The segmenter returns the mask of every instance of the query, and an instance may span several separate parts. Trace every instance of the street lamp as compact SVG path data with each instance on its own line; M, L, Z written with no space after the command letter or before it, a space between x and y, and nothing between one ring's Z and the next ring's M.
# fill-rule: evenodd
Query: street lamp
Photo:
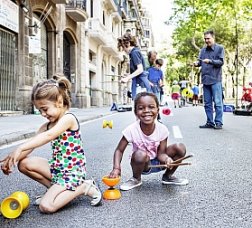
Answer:
M236 96L235 103L237 109L238 107L238 102L239 86L238 88L239 84L239 42L238 25L237 12L235 9L235 27L236 43L236 48L235 61L236 77Z
M239 87L239 35L238 24L237 11L236 4L236 0L234 0L235 18L235 33L236 43L235 60L236 81L236 84L235 82L236 86L235 103L236 108L238 108L238 103Z

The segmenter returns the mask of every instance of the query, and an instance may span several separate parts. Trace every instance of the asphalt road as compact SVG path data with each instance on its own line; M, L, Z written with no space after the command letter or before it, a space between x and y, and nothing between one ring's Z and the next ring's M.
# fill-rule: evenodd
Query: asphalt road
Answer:
M189 186L165 186L161 184L162 173L143 176L143 186L127 192L122 192L122 198L116 201L103 201L103 205L99 207L91 207L87 197L80 197L55 214L42 214L33 203L35 196L42 193L46 190L38 184L30 180L16 171L8 177L0 173L1 200L15 191L24 191L29 194L31 203L27 210L18 218L10 220L0 216L0 228L6 228L49 227L53 228L60 227L89 227L93 228L132 227L141 227L145 228L154 227L194 228L231 227L239 228L252 227L251 211L252 207L251 187L252 183L251 146L251 137L252 121L251 117L241 116L235 116L231 113L225 113L224 118L225 122L223 130L205 129L199 129L198 126L205 123L205 115L202 107L184 107L180 109L174 109L171 116L162 116L163 123L168 126L170 133L170 143L181 142L185 143L187 147L187 153L195 156L187 161L193 162L191 166L179 167L175 176L189 179ZM113 152L121 136L121 132L127 125L135 120L133 112L115 113L105 119L114 121L113 129L102 128L102 118L85 123L81 125L87 159L88 177L92 177L97 180L102 190L107 189L101 180L102 176L108 174L112 167ZM132 176L129 162L130 146L129 145L122 160L122 182ZM49 158L51 146L47 145L36 150L34 154ZM0 149L1 156L7 153L11 148Z

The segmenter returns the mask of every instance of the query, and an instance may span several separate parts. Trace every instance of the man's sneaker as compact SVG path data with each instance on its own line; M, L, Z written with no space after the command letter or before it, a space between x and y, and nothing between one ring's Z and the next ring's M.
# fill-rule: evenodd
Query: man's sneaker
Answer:
M183 186L181 185L186 185L190 182L186 179L179 179L173 176L167 177L163 175L162 180L162 184L169 185L178 185Z
M201 125L198 127L203 129L206 128L210 129L208 128L215 128L215 126L207 123L205 125Z
M222 125L218 124L220 125L217 125L213 128L217 130L218 130L222 129Z
M138 180L133 177L131 178L120 186L120 189L124 191L127 191L139 186L142 185L142 181L140 180Z

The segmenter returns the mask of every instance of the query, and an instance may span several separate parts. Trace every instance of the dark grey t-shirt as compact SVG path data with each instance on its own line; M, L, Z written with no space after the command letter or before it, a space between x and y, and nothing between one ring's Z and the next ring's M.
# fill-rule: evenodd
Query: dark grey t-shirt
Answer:
M130 73L132 73L137 70L137 65L142 64L143 66L144 71L145 69L145 62L143 57L138 47L134 47L129 54L130 60Z

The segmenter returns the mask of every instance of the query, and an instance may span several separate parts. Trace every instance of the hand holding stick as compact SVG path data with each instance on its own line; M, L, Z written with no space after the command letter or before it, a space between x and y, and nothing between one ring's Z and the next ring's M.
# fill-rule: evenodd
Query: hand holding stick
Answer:
M180 163L182 161L191 157L193 157L193 155L189 155L185 156L172 162L173 164L176 163Z
M151 165L149 165L149 168L168 168L180 166L185 165L191 165L191 163L182 163L180 162L191 157L193 157L193 155L188 155L186 156L185 156L181 158L174 161L168 165L168 164Z

